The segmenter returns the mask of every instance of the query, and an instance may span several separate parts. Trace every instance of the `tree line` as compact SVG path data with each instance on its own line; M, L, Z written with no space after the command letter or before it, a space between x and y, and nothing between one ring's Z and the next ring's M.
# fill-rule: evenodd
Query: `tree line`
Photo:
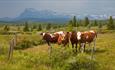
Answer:
M77 27L81 26L86 27L89 29L92 27L97 26L98 28L102 28L105 24L108 30L114 30L115 29L115 25L114 20L111 15L108 20L89 20L88 16L87 18L86 16L84 20L78 20L80 19L77 20L75 15L69 22L68 22L67 26L71 27L69 28Z
M106 25L107 29L110 30L114 30L115 29L115 25L114 20L111 15L108 20L89 20L88 16L87 18L86 16L84 20L77 19L75 15L74 17L65 24L64 25L60 24L46 23L48 24L42 25L44 24L32 25L30 29L29 22L26 21L23 26L23 31L26 32L31 31L35 29L38 31L42 31L44 29L48 30L53 29L59 28L62 27L70 27L68 28L73 29L75 26L76 28L80 26L85 27L87 27L89 29L92 27L96 26L100 29L104 26L102 25ZM9 25L5 25L4 27L4 31L9 31L10 30L10 26ZM20 30L20 27L18 27L18 30Z

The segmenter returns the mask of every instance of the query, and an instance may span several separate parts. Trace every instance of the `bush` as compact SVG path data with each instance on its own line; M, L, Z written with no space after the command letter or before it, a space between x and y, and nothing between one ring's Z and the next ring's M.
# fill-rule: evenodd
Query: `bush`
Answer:
M29 40L23 40L23 41L17 44L18 45L13 48L15 49L25 49L33 46L32 42Z
M45 43L45 41L41 40L31 40L25 39L23 40L17 44L18 45L13 48L16 49L24 49L29 48L34 46L41 45Z
M78 54L77 56L73 57L66 61L69 61L67 62L65 67L64 70L97 70L98 62L97 64L96 60L91 60L90 56L85 54Z

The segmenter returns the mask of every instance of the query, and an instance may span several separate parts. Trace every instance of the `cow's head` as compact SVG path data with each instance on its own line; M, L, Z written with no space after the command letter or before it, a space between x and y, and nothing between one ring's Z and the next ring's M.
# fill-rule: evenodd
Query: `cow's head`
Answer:
M41 33L39 34L43 36L47 33L42 32L44 33Z

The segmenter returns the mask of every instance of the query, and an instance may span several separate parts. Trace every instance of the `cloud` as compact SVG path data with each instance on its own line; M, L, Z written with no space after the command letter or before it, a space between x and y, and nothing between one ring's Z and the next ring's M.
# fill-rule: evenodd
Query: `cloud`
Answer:
M110 13L114 14L115 10L114 11L115 4L115 0L0 0L0 15L1 15L0 17L4 17L7 16L11 17L15 17L21 13L26 8L34 8L38 10L43 10L45 9L54 10L58 12L73 14L104 14L102 13L106 14L110 14Z

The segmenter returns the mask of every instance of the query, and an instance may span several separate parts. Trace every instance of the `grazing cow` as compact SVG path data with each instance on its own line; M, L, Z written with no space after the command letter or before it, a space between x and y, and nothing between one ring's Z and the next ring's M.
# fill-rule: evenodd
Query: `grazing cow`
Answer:
M76 31L72 31L70 36L70 40L72 45L73 50L74 49L74 45L76 45L75 49L76 47L76 53L77 51L77 43L78 45L77 33Z
M84 48L84 52L85 51L85 47L86 43L88 43L90 47L91 42L93 42L94 40L94 47L93 48L95 49L95 40L97 36L97 33L93 30L89 30L91 31L79 32L77 34L77 38L80 44L80 49L81 47Z
M60 45L62 43L62 39L63 40L65 35L63 31L58 31L60 32L55 32L54 34L46 33L41 33L41 35L42 35L44 40L47 42L48 46L50 46L50 43L58 43Z
M70 32L66 32L66 33L63 40L62 39L62 43L65 47L67 44L69 48L69 42L70 36Z
M54 35L58 35L58 37L57 41L58 45L61 45L63 40L64 40L65 34L63 31L58 31L60 32L55 32Z
M48 45L49 53L51 53L51 50L52 48L50 43L56 43L58 39L59 35L57 34L53 35L49 33L41 33L42 37L43 35L43 40L45 40L46 41Z

